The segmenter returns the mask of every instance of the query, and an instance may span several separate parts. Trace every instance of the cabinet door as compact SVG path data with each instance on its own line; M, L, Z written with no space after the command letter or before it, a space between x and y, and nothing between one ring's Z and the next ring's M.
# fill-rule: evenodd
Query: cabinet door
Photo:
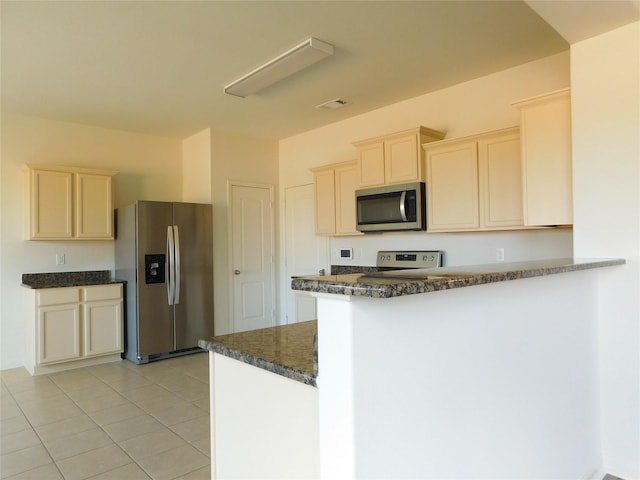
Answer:
M80 358L80 309L78 303L61 305L38 307L38 330L36 336L38 340L38 363L43 364L60 362Z
M571 120L570 95L569 90L563 90L519 104L521 110L522 160L523 166L524 220L526 225L533 226L560 225L572 224L572 183Z
M335 205L335 192L334 169L330 168L325 170L315 172L314 176L315 192L316 218L316 234L323 235L334 234L336 230Z
M427 214L428 230L435 231L445 231L479 228L477 146L477 142L471 141L458 143L451 143L426 149L427 182L426 186L427 194Z
M76 234L77 238L96 239L113 239L113 214L111 192L111 176L79 173L76 176Z
M335 207L336 217L335 225L337 234L359 234L356 229L356 210L355 191L358 185L358 178L356 165L336 167L334 172L335 176L335 191L336 203Z
M359 186L363 187L384 185L385 181L385 156L384 141L373 143L359 148L358 167Z
M521 159L519 133L515 132L482 138L478 142L480 213L481 227L523 226L523 220Z
M123 352L122 307L122 301L118 300L111 301L91 302L84 304L83 313L83 353L86 357Z
M415 182L420 180L421 170L419 162L420 158L419 153L418 136L415 134L408 135L391 139L385 141L385 180L387 184Z
M30 226L28 238L33 239L68 239L73 237L72 187L72 173L64 172L37 170L31 170L29 175L30 187Z

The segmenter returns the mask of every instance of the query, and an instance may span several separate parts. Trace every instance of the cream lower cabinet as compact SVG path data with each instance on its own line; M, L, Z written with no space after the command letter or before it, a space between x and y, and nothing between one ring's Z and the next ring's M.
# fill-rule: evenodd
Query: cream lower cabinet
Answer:
M315 197L316 229L316 235L361 235L356 229L356 214L355 193L358 183L356 164L355 160L341 163L329 165L312 169L314 175Z
M123 350L123 307L122 284L26 290L25 299L30 317L27 321L27 356L26 367L31 374L49 373L81 366L91 365L120 359L120 354Z
M521 113L522 157L523 169L524 225L533 226L568 225L573 224L572 181L571 109L569 88L514 103Z
M427 215L428 231L446 232L451 231L481 230L511 228L523 226L519 130L518 126L474 136L431 143L424 145L426 160Z

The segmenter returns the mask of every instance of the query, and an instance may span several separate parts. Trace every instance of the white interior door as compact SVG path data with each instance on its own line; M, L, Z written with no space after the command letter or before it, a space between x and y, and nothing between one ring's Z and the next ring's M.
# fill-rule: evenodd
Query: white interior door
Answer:
M286 266L286 286L287 290L286 301L287 323L292 323L316 319L316 300L308 293L291 290L291 276L318 275L319 270L324 269L329 273L329 238L315 235L315 222L314 189L313 184L293 187L285 189L285 244Z
M230 189L231 231L233 303L233 326L234 332L251 330L273 326L275 322L275 294L273 240L274 226L273 201L273 187L231 184Z

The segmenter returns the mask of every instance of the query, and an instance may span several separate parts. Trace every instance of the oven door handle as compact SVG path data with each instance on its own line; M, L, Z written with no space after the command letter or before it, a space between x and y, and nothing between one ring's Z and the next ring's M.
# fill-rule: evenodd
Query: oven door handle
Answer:
M406 209L405 207L406 191L402 191L400 199L400 211L401 217L403 222L407 222Z

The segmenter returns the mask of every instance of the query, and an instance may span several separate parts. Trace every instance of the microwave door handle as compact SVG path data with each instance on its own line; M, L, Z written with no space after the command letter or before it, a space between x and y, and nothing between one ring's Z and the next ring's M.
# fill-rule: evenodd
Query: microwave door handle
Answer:
M400 211L401 217L403 222L407 222L406 210L405 207L406 191L401 192L400 203Z

